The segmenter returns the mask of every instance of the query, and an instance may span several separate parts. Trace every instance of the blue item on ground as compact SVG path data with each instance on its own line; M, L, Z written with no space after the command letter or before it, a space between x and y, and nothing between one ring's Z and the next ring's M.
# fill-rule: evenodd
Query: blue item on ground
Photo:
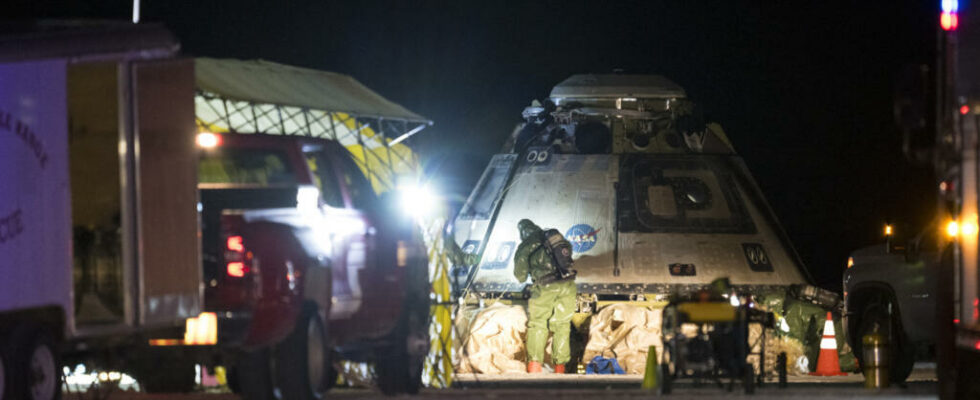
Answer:
M615 358L607 358L600 356L595 356L588 364L586 368L586 374L625 374L625 371L620 366L618 362Z

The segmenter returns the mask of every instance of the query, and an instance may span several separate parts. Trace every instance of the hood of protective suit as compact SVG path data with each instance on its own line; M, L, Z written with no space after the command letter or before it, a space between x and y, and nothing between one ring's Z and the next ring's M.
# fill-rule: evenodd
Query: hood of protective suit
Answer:
M523 219L518 223L518 227L520 234L521 240L524 241L533 236L538 234L542 231L541 228L528 219Z

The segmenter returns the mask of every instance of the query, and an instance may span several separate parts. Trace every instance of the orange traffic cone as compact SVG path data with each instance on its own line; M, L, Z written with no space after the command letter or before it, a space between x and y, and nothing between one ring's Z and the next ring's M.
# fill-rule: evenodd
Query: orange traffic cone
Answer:
M834 325L831 312L827 312L827 318L825 324L823 335L820 345L820 350L816 372L809 374L816 376L831 376L848 375L840 370L839 360L835 335Z

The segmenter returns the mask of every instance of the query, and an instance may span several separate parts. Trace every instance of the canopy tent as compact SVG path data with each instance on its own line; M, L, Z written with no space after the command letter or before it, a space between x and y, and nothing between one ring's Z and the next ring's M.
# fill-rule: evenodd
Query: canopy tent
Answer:
M195 67L197 93L195 97L197 123L202 130L214 132L257 133L323 137L336 140L345 146L378 192L394 188L396 175L417 172L418 161L413 152L401 142L433 122L381 96L347 75L292 66L261 60L248 60L196 58Z

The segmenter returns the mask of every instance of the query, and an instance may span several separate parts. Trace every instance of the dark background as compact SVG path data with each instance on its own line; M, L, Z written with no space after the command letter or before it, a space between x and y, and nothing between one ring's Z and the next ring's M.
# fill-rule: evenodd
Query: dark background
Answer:
M187 1L143 0L143 22L162 22L181 39L186 54L212 57L257 58L349 74L386 97L436 122L410 143L423 155L426 167L448 192L465 197L493 153L497 152L531 100L546 98L552 86L574 73L623 71L663 74L686 88L689 96L703 105L707 117L721 124L755 176L818 284L838 291L847 253L857 247L880 242L883 223L894 221L900 234L922 229L933 213L933 184L927 168L912 166L901 153L901 133L892 121L892 102L897 76L905 65L933 61L939 1L726 2L582 1ZM92 0L63 3L15 0L4 13L6 18L101 18L129 20L132 1Z

